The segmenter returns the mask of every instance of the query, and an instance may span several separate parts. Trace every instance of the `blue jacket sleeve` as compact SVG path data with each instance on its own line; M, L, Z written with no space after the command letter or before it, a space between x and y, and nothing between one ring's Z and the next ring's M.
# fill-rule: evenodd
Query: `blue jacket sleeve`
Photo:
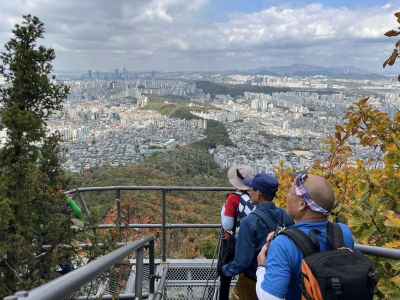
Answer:
M234 260L228 264L223 267L223 272L225 276L230 277L234 276L242 272L251 267L254 256L256 250L255 231L252 227L250 223L248 218L244 218L241 223L238 237L236 241L235 254Z

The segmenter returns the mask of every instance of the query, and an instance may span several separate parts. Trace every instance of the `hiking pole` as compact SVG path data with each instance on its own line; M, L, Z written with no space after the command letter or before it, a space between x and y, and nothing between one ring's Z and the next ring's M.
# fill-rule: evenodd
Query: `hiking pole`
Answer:
M212 260L210 270L211 268L211 271L207 278L205 288L204 286L203 294L201 299L204 300L205 298L206 289L208 288L209 281L211 276L214 264L214 263L216 256L219 256L219 252L221 243L221 238L219 238L218 241L217 245L214 251L214 254ZM217 276L215 276L214 281L214 286L215 288L215 284Z

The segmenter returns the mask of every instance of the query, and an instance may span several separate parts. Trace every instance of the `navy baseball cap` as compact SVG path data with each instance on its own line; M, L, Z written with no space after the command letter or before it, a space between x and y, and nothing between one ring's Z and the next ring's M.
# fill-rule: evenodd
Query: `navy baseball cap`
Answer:
M259 173L252 179L248 180L244 180L244 182L247 186L251 187L254 191L258 191L270 198L274 198L278 189L279 185L278 179L273 175L264 173Z

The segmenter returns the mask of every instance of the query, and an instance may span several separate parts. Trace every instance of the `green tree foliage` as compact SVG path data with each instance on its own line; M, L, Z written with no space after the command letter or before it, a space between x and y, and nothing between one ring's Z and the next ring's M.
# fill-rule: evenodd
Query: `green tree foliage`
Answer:
M29 289L52 278L58 262L65 258L65 254L56 245L69 241L70 233L69 217L64 208L64 198L61 190L64 184L63 174L57 154L59 137L55 135L49 135L47 131L46 120L53 112L61 110L63 101L68 92L68 88L55 82L51 76L52 62L55 58L55 51L36 44L44 35L44 24L36 17L28 15L23 17L22 25L15 25L12 38L5 45L5 51L0 54L1 61L0 74L4 76L6 83L0 90L1 116L2 125L7 131L7 141L0 151L0 298L21 289ZM50 249L44 250L42 245L51 245Z
M208 120L207 123L207 127L206 132L207 138L205 142L206 142L208 146L222 145L225 146L233 146L233 142L230 140L229 135L223 123L213 120Z
M257 86L246 84L225 84L217 83L209 81L196 81L196 87L203 90L205 94L210 94L213 99L217 95L229 95L233 97L239 97L244 95L244 92L249 92L270 94L274 92L287 92L293 90L289 88L281 88L265 86Z
M162 114L172 118L191 120L196 119L201 119L201 118L191 113L191 111L206 112L210 109L216 110L216 108L209 106L203 105L194 107L190 107L185 103L180 102L176 103L169 103L163 102L161 98L156 99L152 100L146 105L145 109L154 110L159 112ZM195 146L204 148L215 147L218 145L229 146L233 146L233 144L229 137L229 135L223 123L215 120L207 120L207 128L205 131L207 138L199 142L195 143Z
M208 153L207 148L188 145L170 151L157 153L146 158L143 163L124 167L102 167L93 169L91 173L83 177L72 174L71 187L94 186L133 185L188 186L230 186L224 173L213 160L212 156ZM174 194L184 199L200 201L205 201L204 207L196 205L195 209L203 209L210 222L214 223L219 221L219 213L220 207L225 199L225 195L221 193L182 192ZM143 215L155 216L160 223L160 193L136 192L127 193L140 202L136 209L136 213ZM100 223L107 211L115 205L113 201L115 193L88 193L84 195L90 210L96 214ZM185 205L177 205L171 212L171 222L183 221L188 223L190 218L196 218L195 223L204 220L204 215L197 213L192 215L188 214L186 204L190 206L192 202L188 201ZM220 204L215 205L216 201ZM177 215L172 216L173 212Z

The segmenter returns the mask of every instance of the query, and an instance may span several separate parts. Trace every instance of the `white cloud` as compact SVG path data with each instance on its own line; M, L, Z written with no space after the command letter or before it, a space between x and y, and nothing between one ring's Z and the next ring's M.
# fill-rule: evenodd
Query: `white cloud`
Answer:
M374 8L355 11L347 8L327 8L320 5L309 5L302 8L286 8L272 7L262 11L250 14L244 14L228 21L227 23L219 24L219 29L223 34L225 46L238 46L242 48L246 46L263 45L278 46L282 44L286 45L288 41L305 43L309 42L324 41L339 39L371 39L382 38L385 30L391 28L396 25L390 9L384 9Z
M382 36L385 31L396 27L395 20L392 14L397 6L393 1L383 6L350 9L345 7L327 7L317 4L302 6L284 7L276 6L252 13L231 15L226 21L220 22L204 19L204 9L212 0L79 0L58 1L46 0L16 0L0 2L0 44L4 43L12 27L22 14L31 13L38 16L45 22L47 30L46 44L51 45L59 52L57 63L60 68L70 68L73 64L77 69L96 68L115 68L117 63L131 68L168 69L180 69L255 67L259 64L286 64L301 61L307 63L324 63L328 60L331 64L356 63L363 62L367 65L376 64L376 53L390 49L390 41Z
M136 20L143 21L157 21L157 20L170 23L174 22L176 17L181 17L185 14L190 13L194 13L203 7L207 2L207 0L193 0L189 1L185 0L151 0L148 4L141 15Z
M158 19L162 21L165 21L170 23L174 21L173 17L168 13L168 7L167 7L165 2L161 1L153 1L150 7L146 8L142 16L143 16L143 20L149 19L153 21L154 20Z

